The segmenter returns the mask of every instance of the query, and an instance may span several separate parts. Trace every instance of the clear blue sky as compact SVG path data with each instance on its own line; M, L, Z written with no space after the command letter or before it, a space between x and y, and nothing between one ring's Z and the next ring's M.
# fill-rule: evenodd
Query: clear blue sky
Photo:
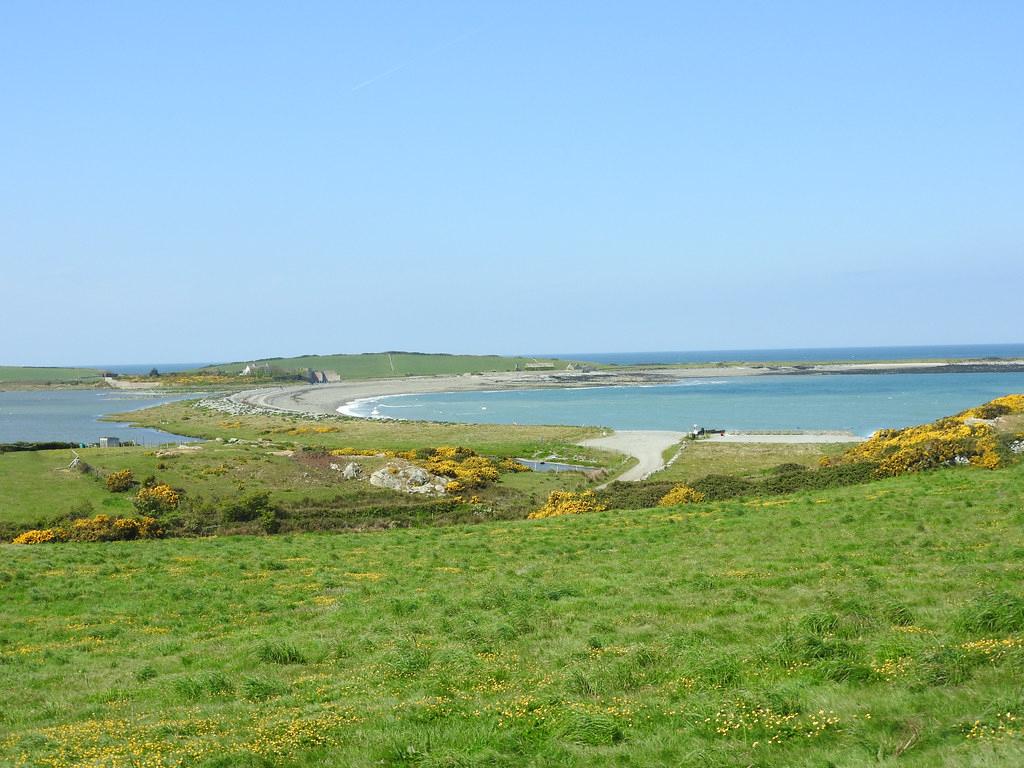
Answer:
M687 349L1021 341L1024 242L1024 2L417 2L10 2L0 6L0 362L35 364L242 359L260 356L394 349L464 352Z

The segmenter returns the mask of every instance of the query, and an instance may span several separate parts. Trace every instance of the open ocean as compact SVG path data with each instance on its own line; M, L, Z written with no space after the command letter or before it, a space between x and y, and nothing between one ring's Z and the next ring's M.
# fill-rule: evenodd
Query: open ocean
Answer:
M931 359L974 359L1001 358L1024 359L1024 343L1003 344L855 347L725 350L633 352L621 353L572 353L543 356L569 360L580 360L598 363L626 365L731 362L747 361L751 362L898 361Z
M633 386L402 395L363 400L349 407L345 412L361 416L468 423L597 425L621 429L689 430L693 425L730 430L846 430L865 437L878 428L898 427L927 422L1012 392L1024 392L1024 372L988 372L984 373L930 373L752 376L688 379L669 385Z

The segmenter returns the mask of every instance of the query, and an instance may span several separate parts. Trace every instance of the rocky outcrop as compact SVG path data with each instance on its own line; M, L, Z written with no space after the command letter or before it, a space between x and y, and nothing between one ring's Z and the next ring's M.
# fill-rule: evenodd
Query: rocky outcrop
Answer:
M343 469L340 464L332 464L330 469L334 469L340 472L342 477L347 480L358 480L362 475L362 468L354 462L349 462Z
M371 475L369 482L373 485L407 493L439 496L444 494L448 480L442 477L436 476L419 467L409 464L400 464L396 462L391 462Z

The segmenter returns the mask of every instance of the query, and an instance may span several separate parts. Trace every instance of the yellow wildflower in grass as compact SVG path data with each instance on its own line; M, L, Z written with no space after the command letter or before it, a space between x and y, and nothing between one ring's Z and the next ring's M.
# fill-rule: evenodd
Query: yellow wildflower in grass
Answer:
M979 720L974 721L969 728L965 727L964 732L965 738L973 740L999 740L1007 738L1016 738L1024 736L1024 717L1019 716L1013 712L998 713L994 722L984 723Z
M658 507L668 507L686 504L703 502L705 499L705 495L688 485L684 484L679 484L674 487L659 500Z
M788 740L817 738L829 731L835 731L840 721L833 711L819 710L814 713L780 712L768 706L758 705L738 699L718 711L713 717L706 718L704 722L717 736L749 738L757 737L759 743L774 745Z
M544 506L528 515L528 519L541 519L572 514L580 514L605 511L607 507L599 502L594 491L588 490L580 492L555 490L551 492Z

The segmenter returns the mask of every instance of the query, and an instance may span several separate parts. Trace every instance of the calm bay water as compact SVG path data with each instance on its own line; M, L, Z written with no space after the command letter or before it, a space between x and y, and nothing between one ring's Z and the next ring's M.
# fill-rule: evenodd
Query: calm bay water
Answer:
M122 392L110 390L61 390L55 391L30 390L26 391L0 391L0 443L22 441L94 442L101 436L112 436L147 444L192 440L157 430L131 427L126 424L96 421L99 416L135 410L190 397L191 395L172 396Z
M448 393L394 396L360 401L347 412L364 417L375 413L381 417L468 423L601 425L619 429L658 429L687 430L694 425L731 430L847 430L866 436L878 428L905 426L929 421L1009 393L1024 392L1024 373L1018 372L983 373L759 376L684 380L672 385Z

